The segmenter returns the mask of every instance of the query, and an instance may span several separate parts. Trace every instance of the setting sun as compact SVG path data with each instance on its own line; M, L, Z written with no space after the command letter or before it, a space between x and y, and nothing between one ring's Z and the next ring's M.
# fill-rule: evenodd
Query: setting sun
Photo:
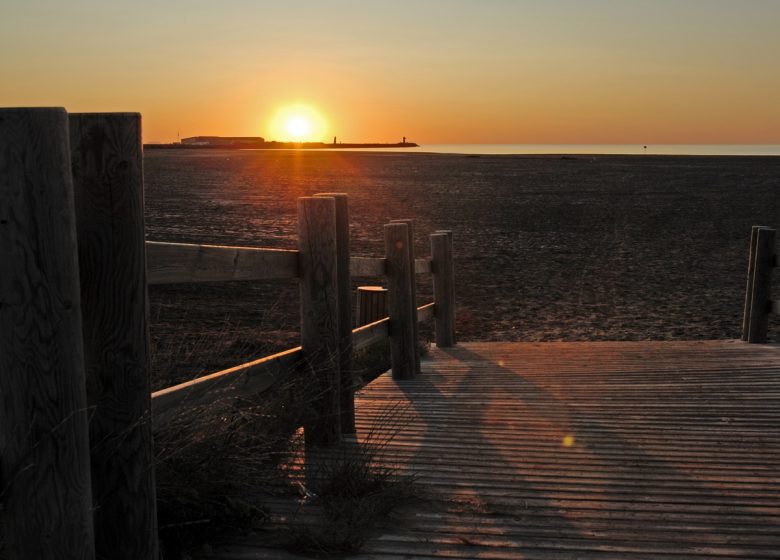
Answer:
M322 141L327 134L327 122L320 112L310 105L297 104L283 107L277 111L270 123L269 128L271 140L300 142L317 141Z

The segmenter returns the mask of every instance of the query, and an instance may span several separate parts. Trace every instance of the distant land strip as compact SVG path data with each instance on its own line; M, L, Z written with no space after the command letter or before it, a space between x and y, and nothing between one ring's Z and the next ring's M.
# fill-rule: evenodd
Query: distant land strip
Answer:
M194 149L332 149L377 148L403 148L420 147L417 143L410 142L388 143L342 143L306 142L280 142L272 141L253 145L211 144L157 143L143 144L144 149L183 149L187 150Z

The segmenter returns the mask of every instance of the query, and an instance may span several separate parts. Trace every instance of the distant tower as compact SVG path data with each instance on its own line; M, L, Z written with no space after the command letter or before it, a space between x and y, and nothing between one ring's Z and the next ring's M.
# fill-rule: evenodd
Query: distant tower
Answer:
M404 135L402 142L404 144L406 144L406 138Z
M335 135L333 139L333 144L336 145L337 143L337 138Z

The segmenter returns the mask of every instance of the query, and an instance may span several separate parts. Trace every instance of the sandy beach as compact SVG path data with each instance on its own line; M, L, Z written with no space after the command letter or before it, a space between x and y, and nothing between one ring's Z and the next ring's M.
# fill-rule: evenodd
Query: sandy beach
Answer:
M343 152L257 151L150 151L145 155L147 236L150 240L296 248L296 198L324 191L347 192L350 197L352 254L383 255L383 224L394 218L415 218L417 256L429 255L428 234L437 229L453 229L456 255L457 332L461 340L683 340L737 338L740 332L750 225L780 225L780 158L652 156L479 156ZM179 353L189 362L171 376L181 378L297 344L298 298L294 281L151 287L152 339L158 349ZM423 303L430 294L430 279L421 276L418 289ZM355 284L376 284L378 279L356 279Z

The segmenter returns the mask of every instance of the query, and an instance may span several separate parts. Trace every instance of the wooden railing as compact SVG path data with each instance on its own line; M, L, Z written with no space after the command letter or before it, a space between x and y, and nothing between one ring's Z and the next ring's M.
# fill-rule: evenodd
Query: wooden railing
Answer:
M298 250L144 242L143 187L140 114L67 114L64 109L0 109L0 337L0 487L5 513L6 550L10 559L71 558L154 559L158 554L151 428L162 423L179 407L260 393L302 367L314 372L322 396L316 403L317 414L304 425L307 446L333 445L354 429L354 391L351 369L352 352L389 337L393 377L412 378L419 372L417 322L434 318L437 345L454 345L454 294L451 231L431 234L431 258L415 259L411 219L385 224L385 255L379 258L350 256L347 195L330 193L298 199ZM285 279L299 279L301 297L301 346L150 393L147 284ZM352 329L350 277L383 276L389 287L389 317ZM415 302L415 274L432 273L435 302L417 307Z
M769 316L780 313L780 301L771 301L771 291L772 269L778 266L778 260L775 247L775 230L764 226L753 226L751 232L745 300L742 330L742 340L752 343L762 343L767 341Z

